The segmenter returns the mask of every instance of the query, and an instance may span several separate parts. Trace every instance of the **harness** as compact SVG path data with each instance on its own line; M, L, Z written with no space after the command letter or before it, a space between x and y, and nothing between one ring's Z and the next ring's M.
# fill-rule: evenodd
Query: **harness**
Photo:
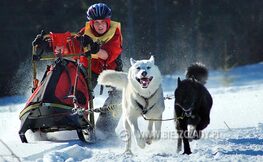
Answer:
M168 121L173 120L177 122L180 120L183 120L185 116L185 114L184 114L181 116L172 118L162 119L156 119L152 118L150 119L145 116L146 113L153 108L156 104L152 105L149 109L147 109L141 113L141 117L142 116L144 120L149 121ZM94 113L95 111L95 113L106 112L108 111L113 112L117 107L121 105L122 104L114 104L110 105L106 106L108 107L103 107L95 108L91 110L84 110L90 113ZM174 96L171 95L171 96L164 97L164 100L169 99L167 100L171 100ZM143 110L145 110L143 106L137 101L136 100L137 105ZM148 100L153 97L154 95L157 91L153 94L153 95L148 98L143 97L144 99L148 99ZM146 102L148 105L148 101ZM141 94L140 96L142 97Z
M145 116L146 113L147 115L147 112L151 110L156 104L155 102L151 107L147 108L149 105L149 100L157 93L158 89L150 96L151 97L146 98L140 95L138 96L140 96L144 99L146 103L145 106L141 105L137 100L135 100L137 104L142 111L141 116L142 116L144 120L151 121L167 121L174 120L178 122L178 120L181 120L185 117L183 116L173 118L165 119L150 119ZM166 97L168 98L163 98L166 99L173 99L170 97Z
M135 101L140 109L142 110L142 114L147 114L147 112L151 110L156 104L155 102L152 106L151 105L148 109L149 104L149 100L156 94L159 88L150 96L151 97L146 98L138 94L138 95L144 99L145 101L145 106L144 106L141 104L136 100Z
M181 103L176 102L175 105L179 107L183 110L184 114L183 112L183 116L190 118L195 118L195 114L194 116L192 113L194 109L194 105L196 104L199 105L203 96L203 94L202 94L199 99L199 100L196 101L198 102L193 102L190 107L191 108L187 109L180 104Z
M168 121L173 120L177 122L180 120L184 119L185 116L183 115L179 117L170 118L166 119L151 119L147 118L144 114L141 113L141 117L142 116L144 120L151 121Z
M193 107L192 105L190 109L188 109L184 108L180 103L175 103L175 105L180 107L184 112L184 114L186 117L190 117L192 118L195 116L192 116Z

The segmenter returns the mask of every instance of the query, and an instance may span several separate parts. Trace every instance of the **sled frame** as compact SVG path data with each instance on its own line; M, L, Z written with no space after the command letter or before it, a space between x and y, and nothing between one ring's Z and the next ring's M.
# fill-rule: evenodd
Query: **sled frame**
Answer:
M54 47L52 52L45 53L43 57L41 53L41 55L37 55L36 50L37 50L37 46L33 46L32 49L32 62L33 82L32 93L35 91L38 86L37 71L37 65L38 60L40 61L53 61L59 58L63 59L64 58L68 58L77 57L77 67L78 69L75 71L79 72L79 59L84 53L84 50L81 50L79 54L74 52L66 55L64 55L61 53L55 54ZM91 135L94 136L95 132L94 112L92 111L94 107L93 102L93 90L91 89L92 85L91 81L92 77L91 64L91 58L97 58L97 56L93 55L91 55L87 58L89 62L88 65L89 65L87 70L88 74L88 79L86 80L89 92L89 110L91 110L85 119L88 124L87 125L86 130L90 131ZM25 136L25 132L26 132L28 128L24 127L23 126L29 121L26 119L21 123L21 127L19 133L20 138L23 143L28 143L28 142ZM84 142L90 142L85 139L85 135L83 131L84 128L80 127L76 128L76 129L79 139ZM75 82L76 85L78 80L78 75L76 75ZM35 56L39 57L39 59L35 61ZM50 35L46 35L43 37L50 37ZM76 91L76 86L74 86L74 92ZM73 46L73 51L75 51L74 44ZM67 32L63 34L67 34L70 32ZM73 100L74 105L75 105L75 101ZM25 115L27 117L29 113ZM82 47L79 48L83 49ZM49 33L52 34L54 33ZM72 94L75 95L74 93ZM93 140L95 139L90 139ZM73 97L74 100L74 96Z

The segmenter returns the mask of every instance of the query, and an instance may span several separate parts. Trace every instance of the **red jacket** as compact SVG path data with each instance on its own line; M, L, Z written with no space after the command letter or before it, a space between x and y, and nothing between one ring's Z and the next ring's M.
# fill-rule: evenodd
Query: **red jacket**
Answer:
M118 28L117 26L116 31L114 27L115 32L113 36L108 40L104 43L102 43L101 49L105 50L108 54L108 56L107 60L97 59L92 59L91 65L91 69L94 73L99 74L104 70L106 69L110 69L115 70L117 66L117 65L115 62L115 61L121 53L122 51L122 36L121 31L119 27ZM88 62L85 56L80 59L80 62L86 67L88 66ZM87 27L83 27L78 34L82 35L85 34L86 34ZM91 29L93 28L90 28L91 31L97 38L101 38ZM108 32L110 31L108 30L104 35ZM95 41L97 40L92 39Z

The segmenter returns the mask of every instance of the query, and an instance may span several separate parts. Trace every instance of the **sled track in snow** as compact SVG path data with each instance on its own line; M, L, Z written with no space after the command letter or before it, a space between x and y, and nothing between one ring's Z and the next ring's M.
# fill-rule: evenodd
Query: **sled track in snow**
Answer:
M16 159L20 162L21 162L20 158L16 155L10 147L1 139L0 140L0 141L8 150L11 154L11 155L0 155L4 160L4 157L6 156L10 156Z

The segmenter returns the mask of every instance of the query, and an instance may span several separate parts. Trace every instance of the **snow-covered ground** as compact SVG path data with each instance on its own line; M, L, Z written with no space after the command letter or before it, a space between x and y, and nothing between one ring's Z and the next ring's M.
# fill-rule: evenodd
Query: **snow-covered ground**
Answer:
M124 147L124 141L120 138L113 141L104 141L100 140L93 144L84 144L79 141L75 132L59 132L48 134L49 140L39 141L37 136L33 136L30 132L26 133L29 139L29 144L22 144L19 139L18 132L20 124L18 117L20 112L24 105L25 96L0 98L0 161L42 161L46 162L57 161L65 161L69 162L78 161L141 161L263 161L263 67L263 63L236 68L226 73L215 71L211 72L207 86L213 97L214 103L211 113L211 123L205 131L201 140L190 142L193 154L188 156L176 153L176 141L177 137L173 122L169 121L163 122L162 133L162 139L143 149L138 148L134 142L132 149L134 156L123 155ZM182 76L182 74L175 74L171 76L165 76L163 81L164 93L169 96L172 95L176 85L176 80L178 76ZM164 118L173 118L173 107L174 100L165 100L166 108L164 114ZM97 107L102 106L105 96L99 96L94 100ZM119 135L123 130L121 122L116 131ZM146 124L144 120L140 119L142 130Z

